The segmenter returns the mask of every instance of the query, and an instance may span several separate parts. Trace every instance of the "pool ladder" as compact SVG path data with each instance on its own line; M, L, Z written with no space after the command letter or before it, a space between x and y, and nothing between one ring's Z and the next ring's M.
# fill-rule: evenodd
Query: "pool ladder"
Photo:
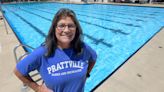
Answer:
M19 46L14 47L13 51L16 63L17 63L21 60L26 56L31 53L27 52L26 52L18 57L17 52L17 51L19 47L31 49L33 52L34 48L32 47L27 45L21 44L17 45ZM34 71L34 73L32 74L29 73L28 76L29 78L36 82L40 82L38 81L42 80L38 72L39 71ZM28 86L25 84L24 83L21 89L21 92L28 92L29 90ZM34 80L33 78L39 75L39 78L38 78Z

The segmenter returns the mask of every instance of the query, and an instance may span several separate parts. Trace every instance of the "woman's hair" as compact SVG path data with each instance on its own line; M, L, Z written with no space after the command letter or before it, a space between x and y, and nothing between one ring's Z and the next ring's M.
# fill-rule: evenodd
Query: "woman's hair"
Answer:
M52 20L52 24L49 31L48 36L47 36L45 41L45 45L48 51L47 52L45 55L48 57L50 57L56 49L57 47L57 39L55 34L56 30L57 24L62 18L71 17L71 18L75 24L76 26L76 31L74 39L71 41L71 45L74 49L76 52L76 54L80 54L82 51L82 47L83 43L82 38L83 35L81 27L76 17L76 15L72 10L65 8L63 8L59 10L54 17L53 22Z

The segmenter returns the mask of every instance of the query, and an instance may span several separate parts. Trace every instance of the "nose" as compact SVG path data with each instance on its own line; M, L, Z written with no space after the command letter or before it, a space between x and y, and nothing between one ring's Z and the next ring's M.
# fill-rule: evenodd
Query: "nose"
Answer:
M70 32L69 28L67 27L69 26L65 26L65 29L62 31L66 32Z

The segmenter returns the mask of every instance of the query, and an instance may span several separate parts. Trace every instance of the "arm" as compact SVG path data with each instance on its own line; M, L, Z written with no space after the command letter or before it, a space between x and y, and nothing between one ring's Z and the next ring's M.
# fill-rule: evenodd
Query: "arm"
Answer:
M39 85L30 78L31 77L23 76L15 67L14 72L14 73L23 83L31 88L36 92L38 92L39 88Z
M14 70L15 75L26 85L33 89L35 92L50 92L52 91L48 91L50 90L44 85L43 84L39 85L34 81L33 81L29 75L28 76L29 72L30 72L34 70L38 69L38 67L40 67L41 62L40 58L44 55L45 51L44 47L40 47L36 49L26 57L22 59L22 60L18 62L15 69Z
M88 71L88 73L90 73L92 69L95 64L95 62L89 62Z
M90 77L90 73L92 70L95 64L95 61L90 61L92 62L89 62L87 73L87 77Z
M92 69L94 66L96 62L97 57L97 53L89 46L86 44L85 45L84 49L86 49L86 57L90 56L89 57L88 60L88 64L87 77L90 77L90 73L92 70Z

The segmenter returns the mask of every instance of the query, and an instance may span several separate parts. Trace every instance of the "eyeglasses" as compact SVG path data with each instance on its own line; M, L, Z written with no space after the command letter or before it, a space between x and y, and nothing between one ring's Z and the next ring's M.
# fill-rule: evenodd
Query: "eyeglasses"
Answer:
M58 24L57 27L58 30L65 30L66 26L67 26L69 30L75 30L76 28L75 24L66 24L68 25L62 24Z

